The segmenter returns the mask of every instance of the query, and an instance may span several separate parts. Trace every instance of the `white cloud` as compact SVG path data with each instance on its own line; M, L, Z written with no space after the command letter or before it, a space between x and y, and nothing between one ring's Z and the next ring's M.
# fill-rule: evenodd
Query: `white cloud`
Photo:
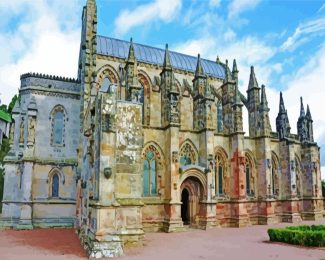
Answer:
M209 0L209 6L212 7L219 7L221 2L221 0Z
M313 20L312 20L305 23L299 25L296 29L293 35L287 38L287 40L282 44L281 49L283 51L288 51L286 50L292 51L296 49L297 47L310 40L312 36L320 35L324 35L325 33L325 18L321 18Z
M115 23L115 34L120 36L126 33L133 28L139 26L144 25L148 25L154 21L158 21L169 22L174 19L181 8L181 0L156 0L149 4L140 5L132 11L128 10L123 10L115 20L114 25Z
M297 71L293 78L288 78L286 90L282 91L285 105L288 112L289 121L291 126L291 133L297 133L297 126L296 126L300 111L300 96L303 96L305 111L308 103L309 104L314 123L313 122L314 130L314 139L321 148L322 178L325 179L325 120L323 114L324 108L322 99L325 95L325 90L323 86L325 66L325 44L316 54L311 57L304 67ZM267 87L266 91L270 109L270 119L273 131L276 131L275 120L278 112L279 98L279 92L273 88ZM259 79L258 74L257 77Z
M0 1L0 16L3 17L0 27L0 41L5 40L6 44L0 45L0 56L3 57L0 62L0 98L3 103L8 104L13 96L18 93L19 84L20 82L19 78L21 74L32 71L49 74L55 74L68 77L76 77L80 39L80 25L75 22L79 20L82 4L77 1L55 1L51 2L43 0L35 1L21 1L11 0L11 1ZM17 20L17 25L9 30L7 25L11 23L11 19ZM62 10L73 10L70 12L65 12Z
M248 10L254 9L260 2L260 0L233 0L228 6L228 17L231 18L238 16L239 14L244 12Z
M218 53L222 61L229 60L230 65L234 57L236 58L239 70L240 90L244 95L246 93L251 65L255 65L255 72L259 85L265 84L267 97L270 109L270 120L273 131L276 131L275 120L278 112L279 100L279 91L274 88L278 86L271 86L272 78L279 76L283 71L283 64L270 62L271 58L276 54L278 48L270 46L260 39L249 36L236 40L232 43L224 44L216 37L209 37L191 40L175 46L176 51L182 52L194 56L199 52L203 58L214 60ZM314 138L318 145L322 147L321 152L321 159L322 165L325 165L325 120L323 116L323 102L321 98L325 96L325 90L323 86L324 81L325 61L325 44L301 69L296 72L294 77L288 76L286 82L286 90L283 91L284 100L288 113L292 134L297 132L296 125L300 109L300 96L304 97L305 110L308 103L309 104L314 122ZM244 108L244 129L248 135L248 118L247 113Z
M196 39L190 40L186 42L183 42L177 45L172 49L175 50L175 51L194 56L196 56L199 54L204 58L212 59L212 60L216 58L215 51L215 47L216 43L213 38L209 37L205 37L207 38Z

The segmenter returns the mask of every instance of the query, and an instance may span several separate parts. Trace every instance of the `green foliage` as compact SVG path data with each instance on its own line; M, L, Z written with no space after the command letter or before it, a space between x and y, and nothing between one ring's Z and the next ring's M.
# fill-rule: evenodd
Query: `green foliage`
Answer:
M2 168L4 158L9 151L10 149L9 139L3 139L3 140L0 151L0 202L2 202L3 195L4 181L4 174L5 176L4 168ZM0 203L0 214L2 211L2 203Z
M307 246L324 247L325 245L325 226L321 225L312 225L310 226L304 225L300 226L281 228L273 228L268 230L268 234L270 238L270 241L282 242L297 245Z
M14 106L17 100L20 100L20 96L19 95L15 95L12 99L8 106L5 104L0 105L0 110L1 110L7 113L11 114Z
M324 198L325 196L325 180L323 180L321 181L322 187L322 192Z
M7 105L3 104L0 106L0 110L4 111L5 112L9 111L7 109Z
M8 109L8 113L9 113L11 114L15 104L17 101L20 101L20 97L19 95L15 95L12 99L10 103L9 104Z
M10 150L9 139L3 139L3 141L0 147L0 214L2 211L2 203L4 183L4 177L5 173L4 168L2 168L4 158ZM16 101L19 100L19 96L15 95L12 99L8 107L6 105L2 105L0 106L0 110L10 114L11 117L12 110L14 106Z

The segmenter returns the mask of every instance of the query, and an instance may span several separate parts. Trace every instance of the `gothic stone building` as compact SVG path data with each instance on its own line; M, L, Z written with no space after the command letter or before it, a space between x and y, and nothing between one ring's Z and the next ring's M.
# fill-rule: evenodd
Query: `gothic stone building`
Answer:
M258 84L252 66L247 93L240 93L238 89L238 71L235 60L231 71L227 62L205 60L170 51L167 45L165 50L97 35L96 1L88 0L82 15L82 27L78 74L78 80L30 73L21 76L20 102L16 104L13 113L14 125L12 129L11 150L5 160L5 186L3 204L2 226L20 229L38 227L75 226L82 242L92 256L98 257L122 255L124 245L142 244L145 232L160 231L172 232L184 230L188 226L204 229L219 226L243 227L248 225L299 221L303 219L313 220L323 218L324 210L321 191L320 160L319 148L313 138L313 123L309 107L305 113L302 101L299 120L297 124L298 134L292 134L282 96L276 121L276 132L272 132L269 120L269 110L265 87ZM244 136L242 110L247 108L249 119L249 136Z

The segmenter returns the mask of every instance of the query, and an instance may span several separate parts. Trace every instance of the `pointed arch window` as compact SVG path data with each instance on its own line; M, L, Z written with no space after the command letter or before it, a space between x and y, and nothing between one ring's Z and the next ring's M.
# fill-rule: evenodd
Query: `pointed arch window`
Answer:
M254 187L254 181L253 168L253 164L251 159L249 155L247 154L246 153L245 168L246 186L246 193L248 196L252 196L255 194Z
M144 86L141 82L141 90L139 92L139 103L141 103L142 107L142 124L144 124L145 118L145 107L144 92Z
M217 129L218 133L224 132L223 131L223 127L222 112L223 114L222 108L222 104L221 100L217 102Z
M111 92L111 82L108 77L105 77L102 83L100 91L102 92L109 93Z
M271 194L269 194L275 196L273 197L278 197L280 194L279 186L278 169L278 164L276 158L272 156L272 160L271 177L271 181L269 189Z
M143 192L144 196L156 195L157 193L157 162L154 151L149 150L146 154L143 165Z
M275 195L276 195L276 188L275 186L276 182L275 180L276 176L274 175L276 175L275 170L275 164L272 165L271 175L272 173L271 180L272 194Z
M55 198L59 197L59 178L58 174L53 174L52 179L52 183L51 181L52 186L51 193L51 197Z
M190 143L188 142L187 142L181 147L180 152L180 165L183 166L194 164L196 163L196 153L194 149Z
M215 160L216 158L215 165L215 179L216 183L215 188L216 186L216 192L217 196L221 196L224 195L224 173L225 167L224 162L220 154L217 154Z
M52 121L52 125L51 144L54 146L63 146L65 145L64 141L65 121L65 112L63 107L62 106L58 106L53 109L51 115Z
M296 189L297 197L302 197L303 193L302 195L302 181L301 168L300 163L296 157L295 162L296 170L295 168L296 178Z
M251 168L249 162L246 162L245 168L246 176L246 192L248 196L251 192L250 181L251 172Z

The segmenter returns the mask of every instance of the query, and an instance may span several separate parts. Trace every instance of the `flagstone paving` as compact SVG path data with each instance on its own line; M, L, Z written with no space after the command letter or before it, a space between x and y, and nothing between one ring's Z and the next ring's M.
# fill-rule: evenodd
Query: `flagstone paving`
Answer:
M153 260L166 259L170 260L177 259L177 260L200 259L265 259L289 260L320 259L325 258L325 249L310 248L306 248L278 243L269 243L266 231L271 226L254 226L245 228L216 228L205 231L192 229L182 233L152 233L146 234L145 245L142 247L125 249L125 256L119 259L130 259ZM36 259L88 259L85 254L73 229L36 229L29 231L18 231L10 230L0 231L0 259ZM281 223L273 226L278 227L286 226L290 224ZM315 222L303 222L303 224L315 224ZM325 221L318 221L317 224L325 224Z

